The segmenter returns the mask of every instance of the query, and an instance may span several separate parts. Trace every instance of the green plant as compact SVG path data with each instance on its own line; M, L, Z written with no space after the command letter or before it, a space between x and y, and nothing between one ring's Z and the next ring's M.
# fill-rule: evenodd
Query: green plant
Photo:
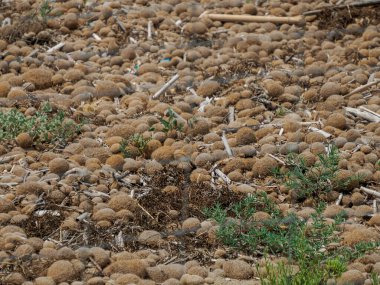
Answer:
M380 285L380 279L378 274L374 272L372 272L370 276L371 282L372 285Z
M297 199L300 200L311 197L320 197L321 194L326 194L334 189L346 186L354 180L360 181L360 177L356 176L338 179L337 177L339 168L338 164L339 162L339 152L337 147L333 146L327 154L318 154L318 161L312 166L308 166L303 158L294 154L290 154L287 158L287 163L289 170L283 176L278 172L276 173L277 177L281 177L286 187L293 191Z
M12 109L8 112L0 112L0 141L5 141L12 140L21 133L28 133L36 143L51 143L66 144L68 140L74 138L80 131L82 124L78 124L70 119L66 118L64 111L60 110L54 113L49 103L40 106L42 107L32 116L27 116L15 109Z
M43 0L39 9L39 12L42 19L46 22L47 18L51 12L52 10L52 9L51 5L50 0Z
M260 252L265 252L273 254L286 252L289 257L300 258L300 254L305 255L315 255L321 246L332 239L331 235L333 231L333 227L325 224L320 210L317 215L313 215L313 228L306 228L306 223L295 215L291 214L285 217L274 203L264 194L252 195L233 205L228 209L224 209L218 204L214 207L205 211L206 215L216 220L219 225L219 229L217 233L218 238L224 243L235 248L243 249L251 253ZM264 212L265 219L261 220L255 216L264 214L261 213ZM302 251L298 250L302 247Z
M170 108L169 108L166 113L167 117L168 117L167 119L161 118L160 119L161 124L164 126L163 131L163 132L167 133L174 130L174 131L178 131L182 132L184 125L177 120L174 111Z
M337 224L342 223L342 217L337 218L335 223L328 223L324 218L322 213L326 205L321 202L316 208L316 213L312 214L308 222L292 214L284 215L265 193L261 193L250 196L227 208L222 208L219 204L204 211L205 215L215 220L219 226L216 234L218 239L226 245L239 250L255 255L273 255L286 257L288 262L274 264L268 260L264 265L266 273L259 276L263 285L299 285L306 284L315 285L324 284L328 279L340 276L346 269L348 262L359 257L364 253L374 248L377 243L366 243L358 244L354 248L344 247L333 250L325 250L328 244L339 241Z
M131 152L130 154L129 146L133 146L133 147L137 148L138 151L140 155L144 155L147 145L151 138L145 138L140 134L134 134L134 135L127 139L123 139L120 145L119 151L120 150L124 157L131 157Z
M279 106L275 111L276 116L281 117L285 116L286 114L290 112L288 109L282 106Z

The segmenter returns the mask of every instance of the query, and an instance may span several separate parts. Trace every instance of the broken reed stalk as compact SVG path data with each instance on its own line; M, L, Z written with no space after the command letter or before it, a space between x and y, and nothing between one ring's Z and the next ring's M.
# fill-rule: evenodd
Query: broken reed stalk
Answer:
M56 45L47 50L47 53L51 53L62 48L65 44L64 42L61 42Z
M377 113L365 107L361 106L358 108L360 109L369 113L370 113L375 116L380 118L380 114Z
M228 109L228 119L229 123L230 123L234 122L235 118L235 110L233 106L230 106Z
M152 38L152 21L150 21L148 22L147 33L148 35L147 36L148 40L151 40Z
M227 153L229 157L233 157L233 153L230 147L227 139L225 135L225 132L223 132L222 137L222 141L226 150Z
M343 193L340 193L338 199L337 199L335 204L337 205L341 205L340 204L343 198Z
M262 16L240 15L218 14L205 14L204 17L208 17L210 20L226 22L249 22L264 23L269 22L277 24L293 24L304 25L305 23L303 16L284 17L268 16Z
M361 186L360 189L362 191L375 197L380 198L380 192L374 191L376 190L371 189Z
M179 74L176 74L165 84L152 96L152 99L156 99L166 91L172 85L179 79Z
M380 122L380 118L378 114L377 113L373 114L375 112L370 112L366 110L361 110L356 108L346 107L345 108L346 112L350 113L354 115L362 118L371 122L376 122L374 123Z
M364 85L358 87L353 90L349 93L343 96L343 97L347 97L357 93L365 91L371 87L379 83L380 83L380 80L376 80L371 82L370 82Z
M317 128L313 127L309 127L310 130L314 132L320 133L321 134L326 138L328 138L332 136L331 134L323 130L321 130Z

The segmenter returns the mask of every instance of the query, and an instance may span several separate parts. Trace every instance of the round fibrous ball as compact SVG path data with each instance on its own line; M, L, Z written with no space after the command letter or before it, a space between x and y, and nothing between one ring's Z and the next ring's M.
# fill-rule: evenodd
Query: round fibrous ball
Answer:
M200 96L205 97L209 97L213 95L220 90L220 85L218 82L211 80L206 80L201 84L197 90L197 94Z
M103 80L105 81L98 81L96 82L95 91L96 97L108 97L112 98L117 97L122 95L122 93L118 85L111 81Z
M54 173L60 175L64 174L65 172L69 170L70 167L68 161L62 158L54 158L54 159L50 161L48 166L51 173Z
M187 131L190 135L195 136L201 135L205 135L209 133L211 127L209 122L207 120L203 119L199 119L194 122L191 127L188 128Z
M123 168L124 163L124 159L123 156L119 155L112 155L106 160L106 164L110 166L116 170L121 171Z
M311 132L306 135L305 140L306 143L311 144L317 142L326 142L326 138L321 133L317 132Z
M121 193L123 194L120 194L112 196L108 203L108 206L116 212L121 210L126 209L132 212L134 212L137 208L137 202L129 195L125 193Z
M135 133L135 128L130 125L126 124L117 124L119 125L115 125L111 128L109 130L107 133L107 137L112 137L116 136L121 137L127 139Z
M152 154L152 159L153 159L162 164L168 164L174 160L174 148L170 146L162 146L155 150Z
M71 30L73 30L77 28L79 24L78 17L76 13L67 13L64 18L64 26L70 29Z
M162 243L162 237L160 233L156 231L152 230L145 230L139 235L138 239L139 243L146 245L158 245Z
M77 273L74 268L71 262L70 262L66 260L60 260L55 262L48 268L47 275L47 277L51 277L54 281L58 283L61 282L70 281L76 278Z
M284 93L284 88L279 82L269 79L264 81L264 87L267 92L269 97L274 98L278 97Z
M371 229L362 228L360 229L356 229L352 231L348 231L344 233L343 233L342 237L343 239L343 243L352 246L361 242L373 242L378 241L380 237L379 233Z
M250 265L246 262L242 260L232 260L228 261L223 262L223 269L226 277L237 279L248 279L253 276L253 271Z
M320 96L324 99L325 99L332 95L336 95L340 94L340 90L341 88L340 84L339 84L335 82L326 82L321 88L320 92Z
M347 124L346 119L344 115L339 113L334 113L330 115L327 120L326 123L327 126L331 126L335 128L340 129L342 130L346 128Z
M274 159L268 156L265 156L257 161L254 165L252 169L253 173L258 176L266 176L272 173L277 166L278 166L278 162Z
M41 89L50 87L52 84L52 80L53 74L49 69L43 68L32 68L27 71L22 75L22 79L26 82L33 83L36 87Z
M0 81L0 98L4 98L7 97L8 94L11 89L11 85L6 81L2 81L1 83Z
M366 278L365 277L361 271L354 269L353 269L343 273L337 280L337 285L347 285L345 284L355 285L368 284L366 283L365 282Z
M242 128L237 131L236 136L236 141L238 145L245 145L253 143L256 141L255 133L254 132L251 128L245 127Z
M33 142L33 140L31 136L27 133L20 133L15 139L16 142L20 147L24 148L28 148L32 146Z
M187 23L184 27L184 31L190 34L205 34L208 30L206 25L202 22L198 22L200 21L192 23Z

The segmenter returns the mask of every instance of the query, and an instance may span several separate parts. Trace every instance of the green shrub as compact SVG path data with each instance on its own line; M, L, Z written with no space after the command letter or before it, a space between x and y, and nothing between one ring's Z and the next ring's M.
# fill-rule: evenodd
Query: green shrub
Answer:
M32 138L35 143L51 143L66 144L68 140L74 138L80 131L82 124L78 124L70 119L66 118L64 111L58 110L55 114L49 104L44 104L33 116L26 116L15 108L7 112L0 112L0 141L5 141L12 140L17 137L21 133L28 133Z
M329 223L324 219L322 214L325 207L325 203L320 203L316 209L316 213L312 215L308 222L298 217L294 214L283 215L276 205L269 199L265 193L261 193L250 196L235 204L225 209L218 205L205 211L205 215L215 220L218 224L217 237L222 243L237 250L258 256L279 256L288 258L288 263L273 264L268 260L265 266L267 274L259 276L263 285L315 285L324 284L327 279L340 276L346 269L348 262L375 248L380 243L367 243L359 244L353 248L345 247L333 250L326 250L328 244L339 241L337 224L343 221L339 216L334 224ZM259 220L254 218L257 212L266 219Z
M318 161L312 166L308 166L303 158L298 155L290 154L287 158L288 171L282 176L279 171L275 171L276 176L281 178L280 181L285 184L286 187L293 191L294 196L297 200L301 200L312 197L320 198L321 194L326 194L332 190L346 186L354 180L360 181L360 177L354 176L342 179L338 179L339 161L339 151L337 147L332 146L327 154L318 154Z
M140 155L144 155L148 142L152 139L150 138L145 138L140 134L134 134L134 135L127 139L123 139L120 145L119 149L123 156L126 157L131 157L131 154L129 150L129 146L131 146L136 147Z

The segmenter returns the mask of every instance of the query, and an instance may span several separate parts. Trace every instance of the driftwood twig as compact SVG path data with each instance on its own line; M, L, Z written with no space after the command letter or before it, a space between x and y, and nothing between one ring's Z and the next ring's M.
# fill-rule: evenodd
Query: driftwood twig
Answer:
M372 189L371 189L361 186L360 189L362 191L373 196L376 196L374 197L380 198L380 192L376 191Z
M269 22L277 24L293 24L304 25L305 23L303 16L284 17L270 16L271 15L263 16L240 15L220 14L206 14L202 17L207 17L211 20L226 22L249 22L264 23Z

